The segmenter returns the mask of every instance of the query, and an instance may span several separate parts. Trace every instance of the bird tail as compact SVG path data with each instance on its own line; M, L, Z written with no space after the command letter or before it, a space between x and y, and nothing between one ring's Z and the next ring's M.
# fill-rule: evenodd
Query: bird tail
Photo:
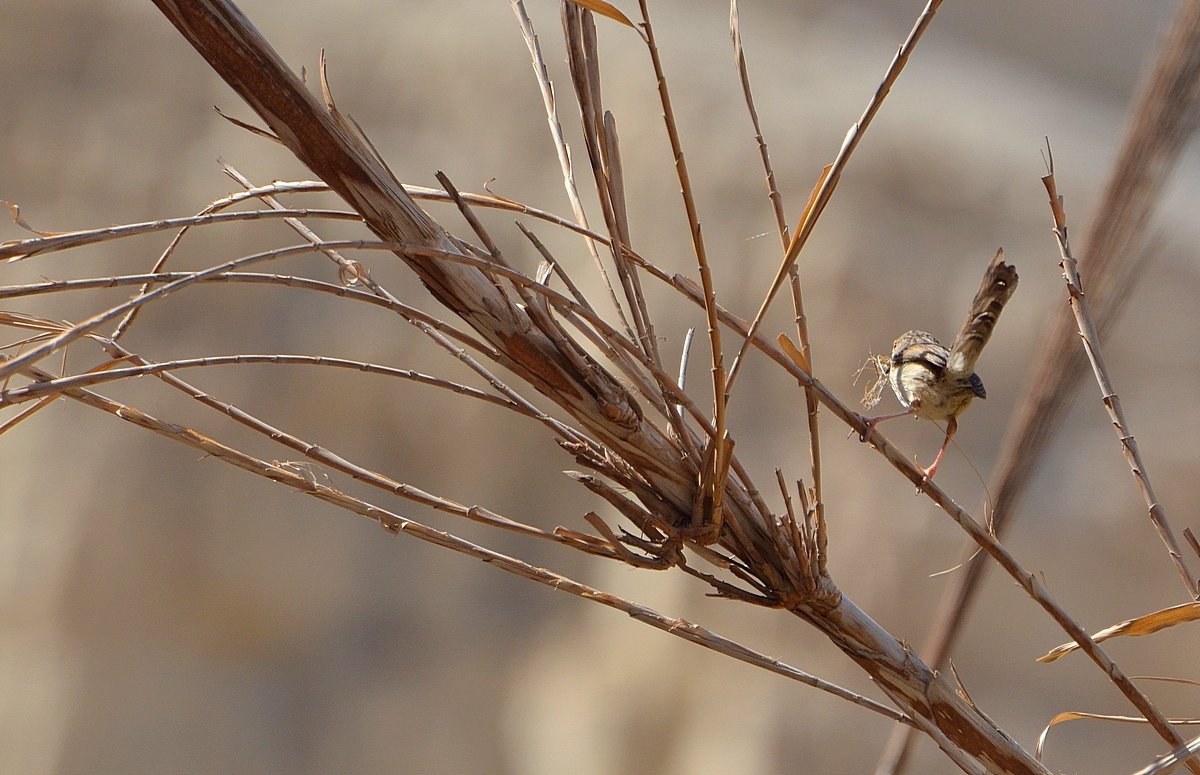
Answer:
M1005 305L1017 286L1018 276L1014 266L1004 263L1004 253L1000 248L990 263L965 321L953 343L947 365L949 370L962 373L971 373L980 354L987 342Z

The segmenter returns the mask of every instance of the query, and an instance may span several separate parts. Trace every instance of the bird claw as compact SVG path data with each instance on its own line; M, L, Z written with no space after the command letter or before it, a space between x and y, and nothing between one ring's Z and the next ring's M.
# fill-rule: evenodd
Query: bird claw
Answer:
M863 422L864 430L858 433L859 441L865 443L873 431L880 418L870 418L859 415L859 419ZM854 435L854 429L851 429L850 435Z
M934 464L926 468L921 469L922 477L916 489L915 494L919 496L924 489L926 484L932 481L933 477L936 473L939 461L935 461Z

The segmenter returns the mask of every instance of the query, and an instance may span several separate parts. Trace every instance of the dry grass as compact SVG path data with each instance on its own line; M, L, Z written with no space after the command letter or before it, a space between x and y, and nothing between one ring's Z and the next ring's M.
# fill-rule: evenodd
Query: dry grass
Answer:
M195 216L34 238L0 245L0 259L33 262L53 253L156 231L177 232L147 272L0 287L4 299L127 286L138 288L129 300L62 321L11 312L0 323L24 331L0 364L0 408L15 407L0 428L8 432L57 397L69 398L400 533L475 558L509 573L622 611L659 630L835 695L926 735L965 773L1032 773L1049 771L973 702L955 677L940 671L941 652L924 661L852 600L832 578L820 440L822 407L839 434L858 434L966 534L983 561L990 557L1083 650L1166 743L1165 752L1187 745L1169 720L988 526L988 515L973 515L953 499L815 376L799 260L841 177L941 4L928 3L834 158L819 177L791 235L754 103L734 5L731 18L736 60L784 253L754 317L748 321L721 305L663 64L645 0L638 23L657 89L696 268L695 278L671 272L635 249L618 126L602 95L597 21L580 5L563 5L564 45L602 228L590 226L538 38L520 0L513 0L518 24L528 46L573 212L569 219L504 197L461 192L441 173L441 191L403 186L356 122L337 108L322 60L319 101L231 4L156 4L210 67L248 102L273 136L322 180L257 184L229 166L226 171L246 192L215 200ZM253 364L350 369L417 383L496 406L541 425L584 471L569 473L612 510L581 514L574 526L549 529L408 485L207 393L177 372ZM467 367L485 388L421 371L339 356L242 353L152 360L127 348L128 333L140 326L139 311L167 303L195 285L249 282L328 294L389 310ZM711 595L779 610L814 627L866 673L892 707L811 675L709 630L409 517L386 505L392 496L500 531L533 538L639 569L686 573L703 582ZM736 451L737 431L726 409L744 397L735 379L746 359L764 357L802 388L809 438L809 469L793 486L780 466L769 486L760 486ZM152 377L239 424L291 459L277 459L97 392L136 377ZM216 228L256 219L282 219L301 236L301 244L257 252L189 271L169 269L177 248L196 227ZM659 347L661 321L642 286L654 280L705 313L709 380L683 388L686 363L676 372ZM400 258L456 321L402 300L372 275L380 250ZM521 232L543 259L535 272L526 274L508 259L478 211L519 212ZM535 227L580 237L597 273L606 304L592 304L576 257L551 250ZM317 253L334 262L340 284L295 274L246 271L252 266ZM799 345L762 333L768 309L787 280ZM1136 460L1148 506L1192 597L1197 594L1194 577ZM417 199L452 203L471 231L454 234L418 204ZM329 189L342 197L352 211L297 208L280 202ZM376 239L322 239L323 223L360 221ZM899 771L904 759L902 746L887 754L880 770ZM351 479L370 488L372 499L350 493ZM220 212L242 203L262 203L260 211ZM1066 263L1065 217L1055 208ZM1126 233L1119 244L1134 253L1140 241ZM1144 211L1128 228L1144 225Z

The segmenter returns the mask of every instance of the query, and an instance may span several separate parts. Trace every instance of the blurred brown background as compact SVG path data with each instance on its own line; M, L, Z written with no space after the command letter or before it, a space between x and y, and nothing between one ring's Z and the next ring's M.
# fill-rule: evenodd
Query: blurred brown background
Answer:
M851 773L870 771L891 726L865 711L655 632L619 615L379 528L82 407L61 402L3 437L0 452L0 772ZM990 396L968 413L939 481L977 515L986 496L966 459L987 478L1043 328L1065 303L1043 187L1042 136L1050 135L1075 235L1083 235L1118 143L1130 97L1174 2L947 3L866 138L802 260L818 376L851 403L857 365L910 326L952 337L986 262L1000 244L1021 270L1021 285L979 367ZM258 182L309 177L284 151L221 120L211 106L254 119L149 3L7 1L0 5L0 191L38 229L67 230L189 214L234 189L214 161L220 155ZM527 53L507 2L281 3L247 0L240 5L293 67L313 73L324 46L334 92L405 182L430 186L440 168L464 190L483 189L569 214ZM400 481L540 525L582 527L585 510L608 511L558 472L576 466L533 424L432 389L371 376L264 365L185 374L213 395ZM1008 546L1089 629L1182 601L1181 587L1146 519L1093 384L1087 382L1024 500ZM743 2L741 13L755 95L791 221L873 90L922 3ZM779 250L728 42L726 2L652 4L722 302L750 315L774 271ZM1199 161L1192 145L1154 223L1163 243L1106 347L1111 370L1156 485L1176 528L1197 527L1196 407ZM962 539L956 527L832 420L823 426L833 575L841 588L899 638L921 643L948 577L928 577L958 561ZM469 381L469 374L392 315L280 288L205 286L148 308L126 345L152 359L241 352L292 352L362 358ZM1065 637L1010 581L992 572L954 662L977 704L1025 745L1059 711L1132 712L1082 657L1040 667L1032 659ZM874 695L862 672L794 617L702 597L707 589L677 573L638 573L370 496L403 513L710 627L820 676ZM692 260L647 55L630 31L600 21L607 104L620 122L636 249L673 271L692 271ZM806 477L803 401L792 383L757 357L740 380L732 412L739 453L769 494L773 466ZM1146 728L1076 722L1051 734L1050 768L1114 774L1145 765L1163 744ZM142 271L169 239L162 235L0 267L2 283ZM147 379L108 393L273 459L281 453ZM203 228L186 240L178 265L198 266L298 240L279 223ZM1109 647L1129 673L1197 677L1194 627ZM580 169L586 167L565 76L556 3L529 0ZM76 320L128 295L41 297L4 308ZM700 313L650 287L669 358ZM884 432L927 464L941 437L929 423L895 423ZM375 276L408 302L434 307L402 266L368 255ZM598 299L585 249L537 225L569 270ZM1197 715L1196 688L1148 687L1168 715ZM504 215L488 219L522 268L537 263ZM912 772L957 771L925 742ZM335 279L329 262L309 256L278 267ZM698 341L690 385L702 396L708 367ZM784 299L765 330L789 330ZM99 355L80 346L71 365L90 366ZM327 237L361 233L348 226L317 226ZM433 213L455 229L459 218L443 207ZM5 222L0 240L26 236Z

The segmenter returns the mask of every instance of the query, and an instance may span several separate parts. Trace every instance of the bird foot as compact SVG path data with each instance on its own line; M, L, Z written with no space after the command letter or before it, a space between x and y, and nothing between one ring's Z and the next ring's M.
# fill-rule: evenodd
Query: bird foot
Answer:
M879 423L883 421L911 415L914 410L909 410L895 414L881 415L873 417L866 417L862 415L858 415L864 426L864 430L858 434L860 442L865 442ZM854 433L852 428L850 435Z

